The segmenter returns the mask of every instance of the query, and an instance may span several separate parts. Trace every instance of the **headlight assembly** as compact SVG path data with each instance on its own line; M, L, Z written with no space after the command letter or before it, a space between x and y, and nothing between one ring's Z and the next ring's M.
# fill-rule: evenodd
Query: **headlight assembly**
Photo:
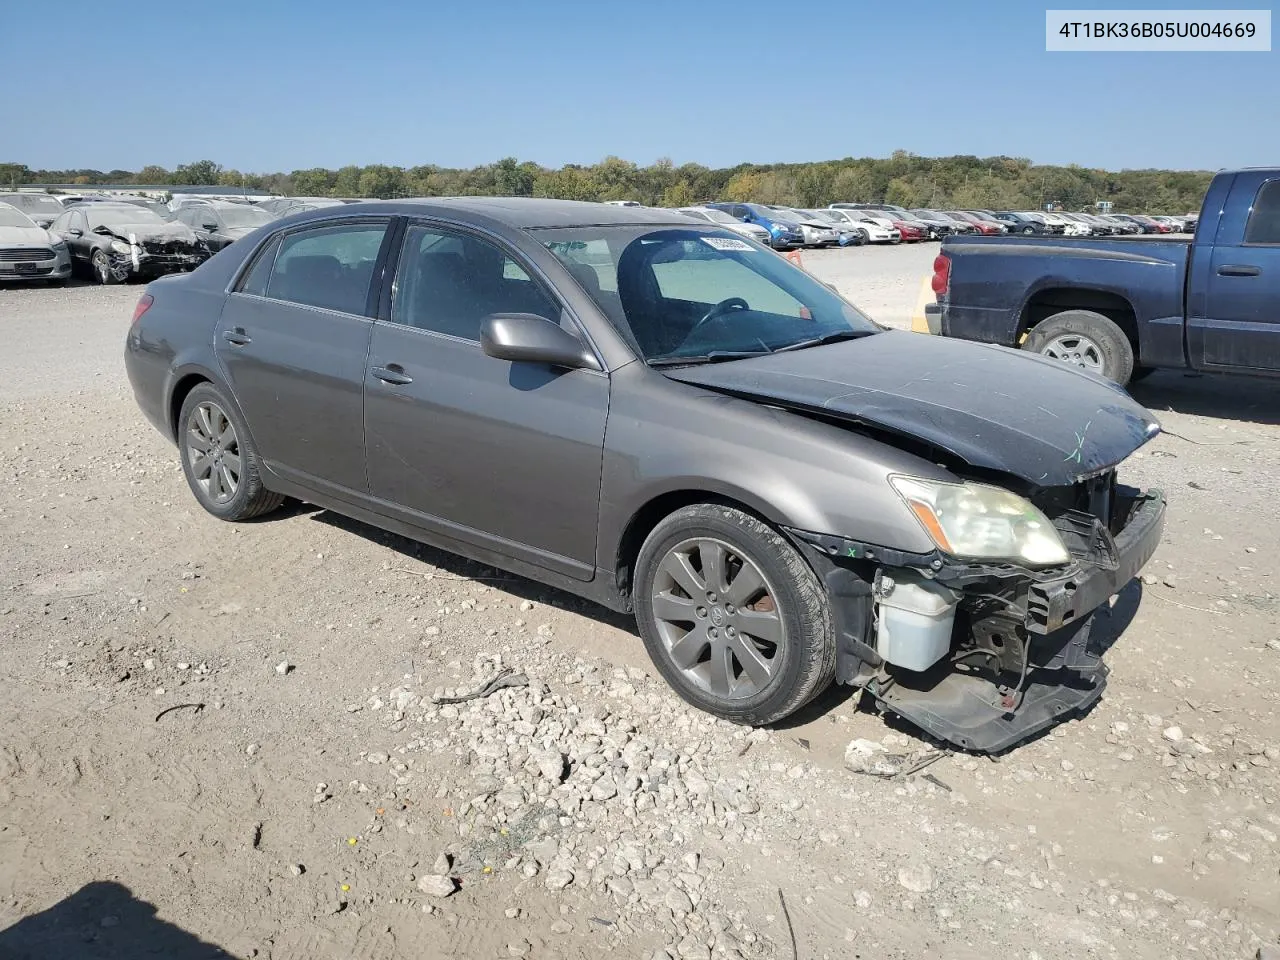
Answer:
M1040 510L1024 498L998 487L975 483L950 483L899 476L889 480L939 549L945 553L962 558L1013 560L1036 566L1051 566L1069 562L1070 556L1055 528Z
M115 252L122 255L130 255L132 251L131 245L125 241L116 239L111 242L111 249Z

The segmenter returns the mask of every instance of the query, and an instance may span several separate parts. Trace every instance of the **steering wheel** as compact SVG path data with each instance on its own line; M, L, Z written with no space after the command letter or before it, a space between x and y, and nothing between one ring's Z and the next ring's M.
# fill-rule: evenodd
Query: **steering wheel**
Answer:
M685 338L685 342L692 338L702 327L711 321L722 316L731 310L750 310L750 305L742 297L735 296L726 299L716 304L700 319L691 327Z

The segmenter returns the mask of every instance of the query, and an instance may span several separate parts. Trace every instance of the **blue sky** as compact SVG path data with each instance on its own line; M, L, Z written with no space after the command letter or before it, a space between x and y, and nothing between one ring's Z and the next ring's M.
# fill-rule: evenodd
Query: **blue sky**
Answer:
M0 20L0 89L31 92L0 104L0 159L46 168L136 169L149 162L169 166L204 158L253 172L372 163L471 166L511 155L549 165L590 163L612 153L644 164L663 156L715 166L886 155L898 148L925 155L1017 155L1045 163L1197 169L1280 162L1280 53L1046 53L1043 11L1074 6L1069 2L881 2L877 0L647 0L643 3L508 0L387 2L240 0L194 5L138 0L124 6L63 0L55 5L7 2ZM1112 8L1164 7L1120 0Z

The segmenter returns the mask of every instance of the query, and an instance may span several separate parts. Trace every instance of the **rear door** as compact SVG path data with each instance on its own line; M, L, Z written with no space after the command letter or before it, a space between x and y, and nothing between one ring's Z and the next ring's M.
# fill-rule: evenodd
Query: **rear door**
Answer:
M363 396L366 360L372 328L371 286L382 265L390 217L321 222L300 227L276 236L260 250L226 302L215 335L215 349L224 373L264 459L272 469L288 479L350 500L368 492L364 466Z
M1201 315L1188 317L1188 334L1191 358L1206 370L1280 371L1280 176L1274 171L1248 171L1236 174L1211 249L1195 246L1193 270L1193 291L1188 312ZM1205 292L1201 302L1193 295L1197 282Z
M499 360L484 354L478 341L482 320L491 313L531 313L559 321L582 337L560 302L513 250L465 230L422 222L406 229L396 277L373 335L365 384L368 469L371 491L404 520L437 533L585 581L593 576L603 443L609 398L609 379L605 373Z

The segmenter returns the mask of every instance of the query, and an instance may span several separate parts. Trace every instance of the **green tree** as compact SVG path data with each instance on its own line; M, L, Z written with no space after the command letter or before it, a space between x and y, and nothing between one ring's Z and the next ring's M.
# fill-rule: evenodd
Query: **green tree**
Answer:
M170 176L170 183L181 185L218 185L218 176L222 169L220 165L211 160L201 160L190 164L179 165Z

